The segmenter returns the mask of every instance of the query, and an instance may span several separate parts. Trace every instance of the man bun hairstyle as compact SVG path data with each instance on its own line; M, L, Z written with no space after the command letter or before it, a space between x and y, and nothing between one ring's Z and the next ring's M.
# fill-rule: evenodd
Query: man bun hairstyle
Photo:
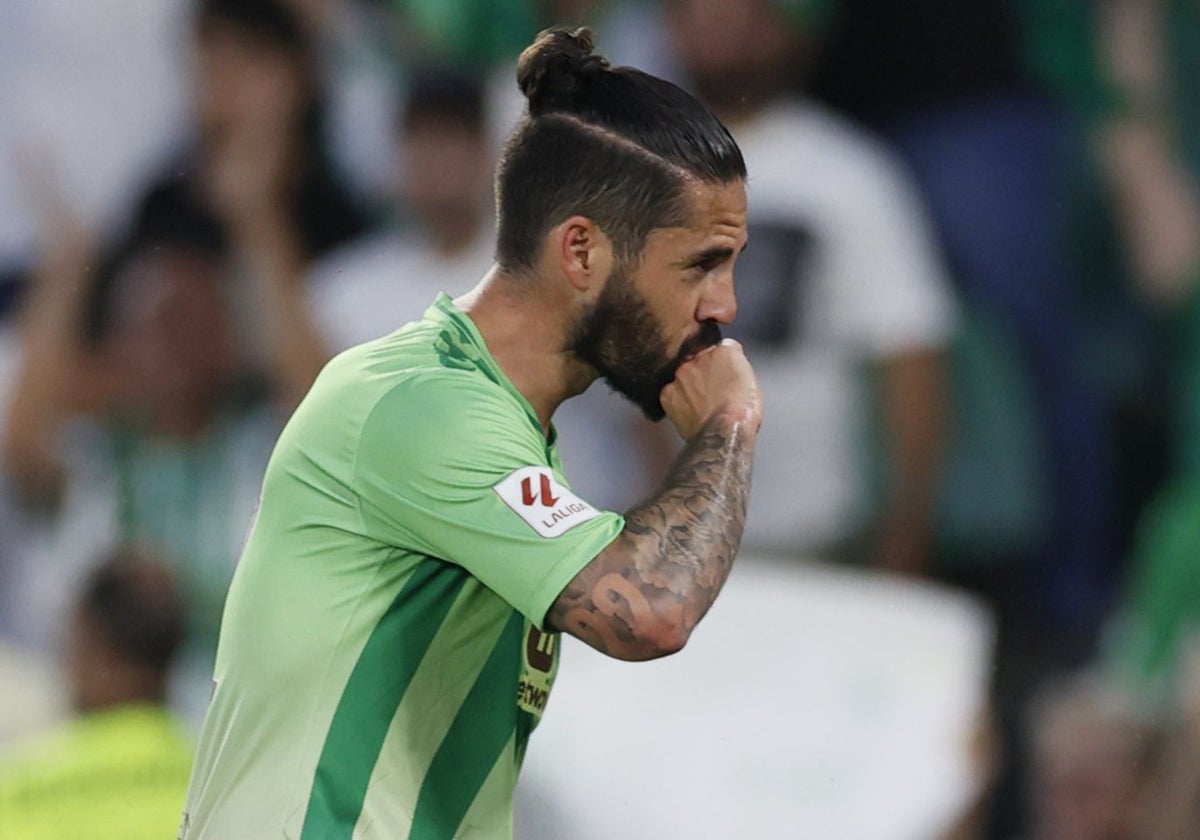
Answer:
M575 97L581 87L578 79L610 69L609 61L594 52L593 36L588 29L578 29L572 32L551 29L541 33L534 44L524 50L519 59L517 69L518 86L528 103L528 111L531 116L538 116L552 110L571 111L577 107Z
M613 242L620 257L635 263L647 237L654 228L687 225L691 213L686 191L689 182L730 183L747 177L741 151L724 125L699 101L673 84L631 67L614 67L595 51L590 31L556 28L543 31L518 60L517 83L527 102L527 110L505 147L497 172L496 195L499 223L497 259L503 269L517 272L534 267L544 235L555 226L576 213L592 219Z

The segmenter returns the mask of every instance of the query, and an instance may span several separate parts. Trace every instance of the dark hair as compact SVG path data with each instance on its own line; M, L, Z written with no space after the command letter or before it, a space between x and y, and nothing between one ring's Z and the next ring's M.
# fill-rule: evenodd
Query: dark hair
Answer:
M134 209L123 248L129 254L155 248L174 248L196 253L218 261L229 254L229 240L224 225L197 193L194 184L179 178L154 183L140 199Z
M416 68L410 77L401 114L400 128L406 132L428 120L448 121L461 126L466 130L482 134L486 128L483 84L477 76L447 66L430 65Z
M99 635L107 645L127 662L160 673L167 671L186 633L184 608L172 576L163 564L140 551L127 546L118 549L87 577L79 602L81 614L89 631Z
M290 6L279 0L198 0L195 9L197 26L202 33L211 27L223 25L234 28L256 40L294 53L307 54L312 53L312 41L301 19Z
M594 51L590 31L555 28L542 32L518 59L517 82L528 103L527 113L507 143L498 168L496 189L499 220L497 259L505 270L531 269L547 230L575 213L590 217L611 238L622 259L636 259L652 229L685 224L690 210L684 189L691 178L710 183L726 183L746 178L745 163L736 142L716 116L692 96L671 83L630 67L613 67Z
M125 233L105 251L92 278L81 324L84 341L90 346L98 346L110 333L114 323L117 289L124 270L133 260L146 253L157 251L183 252L203 258L213 264L219 264L229 255L229 240L224 226L196 193L195 185L183 178L158 182L146 191L134 209Z

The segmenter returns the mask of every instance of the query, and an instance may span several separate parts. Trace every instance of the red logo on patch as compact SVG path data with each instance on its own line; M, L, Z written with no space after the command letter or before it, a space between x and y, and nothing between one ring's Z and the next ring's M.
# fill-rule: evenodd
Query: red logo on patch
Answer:
M542 472L540 476L540 502L545 507L552 507L558 502L558 498L552 495L550 476ZM529 476L521 481L522 501L525 506L532 506L539 498L534 492L532 480Z

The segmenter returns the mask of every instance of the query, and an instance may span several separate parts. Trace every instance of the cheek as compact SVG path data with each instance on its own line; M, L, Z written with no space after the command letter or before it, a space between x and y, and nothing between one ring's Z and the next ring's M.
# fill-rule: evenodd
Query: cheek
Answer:
M676 347L695 333L697 323L696 318L699 296L699 291L697 286L682 279L677 275L664 278L658 285L665 292L646 299L648 305L664 334L663 338Z

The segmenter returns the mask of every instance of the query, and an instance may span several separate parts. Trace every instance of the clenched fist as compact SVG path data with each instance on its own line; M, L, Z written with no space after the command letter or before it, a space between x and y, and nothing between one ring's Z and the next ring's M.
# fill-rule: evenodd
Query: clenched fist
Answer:
M762 398L757 379L740 343L727 338L719 344L701 351L680 366L673 381L663 388L660 399L667 416L685 440L690 440L714 417L725 414L732 421L745 423L756 433L761 423L763 411Z

